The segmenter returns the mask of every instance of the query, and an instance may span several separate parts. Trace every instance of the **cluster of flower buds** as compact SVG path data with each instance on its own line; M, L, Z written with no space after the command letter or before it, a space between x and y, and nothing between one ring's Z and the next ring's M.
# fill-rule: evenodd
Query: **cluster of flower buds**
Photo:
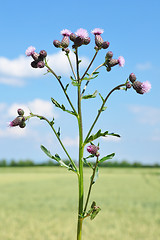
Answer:
M37 51L36 53L35 50L36 49L32 46L28 47L28 48L25 53L26 53L27 56L33 56L31 57L35 60L31 62L31 66L34 68L43 68L45 66L44 59L46 58L47 54L48 53L44 50L41 50L38 55Z
M92 144L87 147L87 151L91 154L97 157L101 154L98 152L99 148L99 146L94 146L96 145Z
M108 41L104 41L101 36L101 35L104 31L104 30L99 28L96 28L90 32L95 35L95 42L96 46L95 49L98 49L96 50L103 48L103 49L107 49L109 47L110 43Z
M62 50L63 50L67 53L69 53L69 48L68 50L69 42L69 37L71 33L71 31L67 29L65 29L61 31L61 35L63 36L61 43L59 40L55 40L53 41L53 45L57 48L62 48Z
M117 65L120 65L118 66L123 67L125 63L125 60L123 56L119 56L118 59L113 59L113 53L114 52L111 51L107 52L107 53L105 57L105 64L107 68L108 73L110 70L111 72L111 68Z
M151 88L151 85L149 81L143 82L138 81L137 82L136 77L134 73L131 73L129 76L130 83L128 80L126 83L126 88L130 88L133 87L136 91L137 93L142 94L149 92Z
M26 122L26 118L24 117L24 113L23 109L18 109L17 111L18 115L14 120L9 123L9 126L12 127L19 126L20 128L24 128L26 125L25 120Z

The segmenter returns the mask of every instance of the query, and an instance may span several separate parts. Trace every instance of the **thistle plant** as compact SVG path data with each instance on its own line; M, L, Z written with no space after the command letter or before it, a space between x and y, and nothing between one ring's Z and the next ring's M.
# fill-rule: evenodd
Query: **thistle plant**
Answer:
M50 120L45 117L32 112L27 117L22 109L17 109L18 115L9 125L12 127L18 126L22 128L26 127L26 121L34 117L35 117L46 122L50 127L67 157L70 164L66 164L57 153L53 155L45 146L41 145L41 148L48 157L56 161L63 167L73 172L78 177L78 191L79 195L78 202L78 213L77 236L77 240L82 240L82 225L86 218L94 219L101 209L94 200L90 201L92 189L97 179L99 168L98 170L99 164L114 157L115 153L108 154L101 158L100 155L100 144L95 145L94 141L101 137L113 136L118 138L120 134L99 130L95 134L94 128L103 111L105 111L107 102L112 93L123 90L127 92L131 88L139 94L147 93L151 89L151 85L148 81L144 82L137 81L135 74L131 73L125 81L112 89L103 97L99 92L99 96L101 99L101 105L93 122L87 132L87 133L83 131L82 110L82 101L86 99L91 99L98 96L98 91L97 90L92 94L85 94L90 82L94 79L98 77L100 68L105 68L108 73L117 65L123 67L125 63L124 57L113 58L113 52L108 50L110 44L108 41L104 41L102 37L103 31L102 29L96 28L90 32L94 35L95 46L94 44L94 54L88 66L82 75L80 75L80 65L81 61L79 58L79 51L82 46L87 47L86 45L90 44L91 40L87 31L87 30L80 28L74 33L67 29L61 30L62 40L54 40L53 44L56 48L60 48L65 54L71 68L72 76L70 76L70 81L65 87L61 77L57 75L53 68L48 64L47 53L44 49L37 53L35 48L31 45L26 51L26 55L32 57L31 67L36 68L46 68L48 74L50 73L56 79L62 90L62 92L65 96L67 102L69 103L70 109L67 109L64 104L60 103L53 98L51 100L54 106L71 115L77 119L79 134L79 143L78 147L79 151L78 156L78 164L74 162L72 157L64 145L61 139L59 130L57 131L54 126L55 121L54 117ZM92 173L90 179L90 183L88 187L88 191L85 195L87 199L84 199L84 193L83 170L84 165L88 165L91 169ZM91 67L100 50L104 50L104 58L101 64L91 71ZM77 94L77 99L76 104L72 102L67 90L70 85ZM70 58L70 52L73 51L75 56L76 67L74 68ZM86 151L90 154L86 157L84 157L84 151ZM68 48L70 43L72 43L72 50Z

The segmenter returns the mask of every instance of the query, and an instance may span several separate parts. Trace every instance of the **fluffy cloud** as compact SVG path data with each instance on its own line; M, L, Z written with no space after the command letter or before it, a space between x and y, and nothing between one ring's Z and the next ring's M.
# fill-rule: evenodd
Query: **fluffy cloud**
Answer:
M34 77L38 77L44 75L42 74L46 73L46 68L40 69L33 69L30 65L31 61L32 61L31 57L27 57L22 55L15 59L9 59L4 57L0 57L0 75L2 75L0 78L0 83L17 86L22 86L24 85L24 81L22 78ZM50 55L47 56L48 63L51 68L55 71L57 75L60 75L69 77L71 73L71 72L68 60L64 53L65 52L59 51L58 53ZM89 62L89 60L85 57L81 57L79 58L83 61L80 63L81 68L83 68L87 66ZM70 58L73 63L74 67L75 65L75 56L73 52L71 50L70 54Z
M160 123L160 108L146 106L132 105L133 106L129 106L129 110L136 115L138 121L144 124L144 123L146 124L155 125Z
M148 70L152 68L152 66L151 62L147 62L143 63L138 63L136 66L137 69L141 71L143 71Z

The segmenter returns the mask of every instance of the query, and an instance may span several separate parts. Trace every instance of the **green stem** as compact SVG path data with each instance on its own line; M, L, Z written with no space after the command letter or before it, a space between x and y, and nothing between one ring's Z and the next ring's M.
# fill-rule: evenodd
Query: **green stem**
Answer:
M95 69L90 76L91 78L93 76L94 72L96 72L100 67L104 66L104 63L103 63L96 68ZM89 84L90 80L88 80L85 85L83 90L81 96L82 97L85 91L88 84Z
M97 166L98 164L98 156L96 162L94 169L93 170L93 174L92 175L90 184L88 192L86 201L83 213L83 217L85 213L87 208L90 196L92 188L95 175Z
M78 87L78 118L79 136L79 175L78 179L79 191L79 198L78 215L77 233L77 240L81 240L82 238L82 225L83 203L84 194L83 183L83 152L84 148L83 143L83 129L82 120L81 103L81 87L79 73L79 69L78 52L76 48L76 62L77 76L77 80L79 84Z
M46 118L42 116L36 114L30 113L30 117L27 118L29 119L31 117L37 117L44 120L49 124L57 138L60 144L67 156L76 172L78 175L78 170L74 162L71 158L69 154L63 144L59 136L53 126L53 124L51 124L51 122Z
M75 79L76 79L76 75L74 71L73 66L70 59L69 54L66 54L67 57L71 68L73 74Z
M110 95L116 90L121 90L119 89L127 84L121 84L117 86L110 91L104 100L102 105L100 109L99 108L98 113L89 131L85 139L84 144L86 142L90 134L98 119L103 110L103 108Z
M91 66L97 55L99 50L96 50L96 52L93 57L90 63L85 72L81 78L81 81L83 79Z
M45 62L45 65L51 73L55 76L59 83L68 101L76 116L77 116L77 113L68 95L66 92L66 91L60 79L52 69L48 66L47 62Z

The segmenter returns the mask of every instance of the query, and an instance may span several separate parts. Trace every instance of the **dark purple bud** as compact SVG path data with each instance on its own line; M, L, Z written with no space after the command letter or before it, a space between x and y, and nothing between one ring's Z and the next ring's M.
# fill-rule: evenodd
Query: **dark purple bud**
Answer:
M9 126L12 127L19 126L22 122L26 121L24 120L25 118L21 116L19 116L17 117L12 121L9 123Z
M56 48L60 48L61 46L61 42L57 40L55 40L54 39L53 44Z
M136 81L136 77L134 73L132 73L129 75L129 79L132 83Z
M69 37L71 41L73 41L74 42L77 36L75 35L77 34L71 33Z
M24 114L24 110L22 109L18 109L17 111L18 115L23 116Z
M130 82L128 81L127 80L126 87L128 89L130 89L132 86Z
M31 61L31 65L33 68L37 68L37 65L38 61L33 61L32 63Z
M66 54L69 54L70 50L67 48L64 49L64 48L61 50L66 52Z
M103 42L101 47L104 49L107 49L109 47L110 43L107 41L105 41Z
M89 44L91 40L90 37L86 37L88 38L84 38L84 43L82 44L87 45Z
M108 51L105 58L107 59L111 59L113 56L113 52L112 51Z
M47 56L47 52L45 50L41 50L40 53L39 53L41 58L43 59Z
M106 70L109 72L111 71L111 67L107 66Z
M26 125L25 121L22 121L19 125L20 128L24 128Z
M39 61L37 64L38 69L39 68L43 68L45 65L46 64L42 61Z

